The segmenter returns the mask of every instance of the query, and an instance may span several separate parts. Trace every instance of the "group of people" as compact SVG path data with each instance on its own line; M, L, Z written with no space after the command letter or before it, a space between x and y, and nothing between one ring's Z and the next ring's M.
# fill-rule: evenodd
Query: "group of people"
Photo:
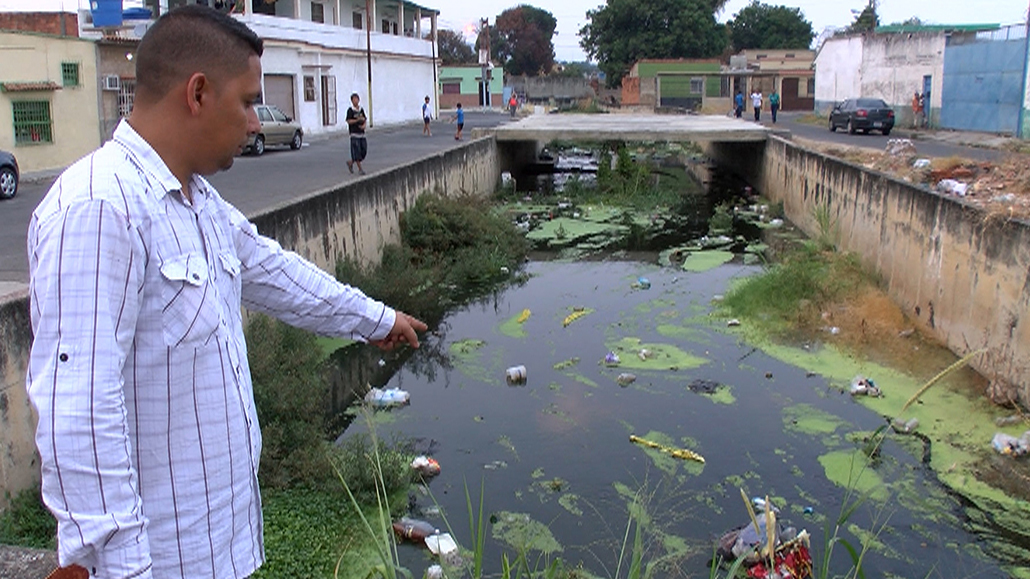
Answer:
M764 104L764 98L761 89L756 88L750 95L751 102L753 109L755 122L760 122L762 109ZM780 96L775 88L769 97L769 104L773 123L777 123L777 116L780 106ZM738 90L734 99L734 117L741 118L745 108L745 99L742 92Z

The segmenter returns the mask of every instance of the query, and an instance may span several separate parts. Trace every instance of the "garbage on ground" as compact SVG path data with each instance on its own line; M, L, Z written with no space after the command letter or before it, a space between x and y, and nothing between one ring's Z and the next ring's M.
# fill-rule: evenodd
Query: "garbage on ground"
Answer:
M909 434L913 432L917 429L919 424L918 419L912 418L906 421L899 418L896 418L891 421L891 427L896 433L903 434Z
M740 320L738 319L731 319L727 321L727 326L729 327L733 327L740 326L741 324Z
M1021 456L1030 451L1030 431L1028 431L1019 438L1003 433L996 433L992 440L992 447L1000 454L1011 456Z
M943 179L937 183L935 188L938 192L946 194L951 194L959 196L965 196L968 188L968 184L952 179Z
M713 295L712 301L715 302L721 302L725 299L723 295L719 294L714 296Z
M609 351L604 358L604 362L606 365L613 366L620 364L621 360L617 354L611 351Z
M373 388L365 396L365 402L377 407L387 407L407 405L410 401L410 394L406 391L396 388L383 389Z
M1000 427L1008 426L1016 424L1021 422L1024 420L1023 416L1018 414L1005 417L1000 417L995 420L995 424Z
M725 533L719 540L716 554L728 562L742 557L749 577L771 577L765 567L768 563L768 544L770 535L767 530L770 520L774 531L773 539L776 566L781 578L806 578L810 576L806 571L810 569L811 560L808 553L808 531L797 532L794 528L782 528L776 520L776 515L763 513L756 514L757 524L753 522ZM785 572L779 568L785 564L791 568ZM760 564L761 568L752 573L752 569ZM807 570L805 566L806 559L808 564Z
M441 468L438 462L434 459L423 455L415 458L411 463L411 468L419 472L424 477L431 477L439 475L441 471Z
M931 159L921 158L916 160L913 164L913 168L917 169L926 168L931 165Z
M841 331L839 327L833 326L831 327L825 327L823 328L824 330L832 335L839 335Z
M910 329L903 330L898 333L898 337L901 338L908 338L915 334L915 330L914 328L910 328Z
M886 146L885 151L889 156L910 158L916 155L917 151L915 146L910 139L897 138L899 139L889 139Z
M449 533L435 534L428 537L425 540L426 545L432 554L439 556L445 556L455 552L458 550L457 544Z
M692 451L685 449L674 448L654 442L645 439L634 435L630 435L630 441L643 446L657 450L663 453L678 459L695 461L704 464L705 460L702 456Z
M521 365L517 366L511 367L506 370L506 380L509 385L518 385L525 384L527 379L527 371L525 365Z
M1016 200L1016 196L1011 193L1007 193L990 198L992 202L1005 203L1014 203Z
M873 397L880 397L882 393L872 380L860 375L851 380L850 393L853 396L858 396L865 395Z
M509 267L503 266L500 268L500 273L506 275L510 273Z
M444 573L443 568L439 565L435 564L427 568L426 573L426 579L444 579Z
M778 228L783 226L785 222L781 219L776 218L778 219L771 219L768 225L771 228Z
M617 376L616 381L620 386L627 386L632 383L635 382L637 377L633 374L629 373L622 373Z
M407 517L402 517L401 519L392 523L393 530L399 538L417 542L425 543L428 537L439 534L439 530L429 523L424 521Z
M380 367L384 367L386 366L386 362L384 359L380 359L378 362L378 366Z

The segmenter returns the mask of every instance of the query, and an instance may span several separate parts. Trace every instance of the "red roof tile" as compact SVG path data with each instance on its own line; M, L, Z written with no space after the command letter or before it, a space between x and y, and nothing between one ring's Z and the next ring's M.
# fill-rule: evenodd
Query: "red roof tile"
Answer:
M62 89L59 85L52 81L38 81L36 82L8 82L0 83L0 89L4 92L22 92L45 91L52 91Z

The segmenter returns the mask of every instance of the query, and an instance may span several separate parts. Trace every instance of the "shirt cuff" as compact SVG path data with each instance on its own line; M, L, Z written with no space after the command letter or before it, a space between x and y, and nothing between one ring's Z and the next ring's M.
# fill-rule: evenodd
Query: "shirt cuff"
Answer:
M396 321L396 311L379 302L371 302L366 320L358 329L358 333L363 336L366 336L368 341L377 341L386 338L390 333Z

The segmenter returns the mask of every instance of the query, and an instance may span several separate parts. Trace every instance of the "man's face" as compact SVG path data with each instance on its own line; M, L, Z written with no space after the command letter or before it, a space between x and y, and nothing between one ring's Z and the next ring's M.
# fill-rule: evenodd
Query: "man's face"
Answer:
M356 109L359 107L359 97L355 96L351 97L352 106Z
M261 95L261 69L260 58L252 54L248 61L247 70L235 77L227 77L213 80L211 95L213 99L211 108L207 110L204 122L207 137L204 144L204 158L199 162L203 165L201 174L208 175L231 167L236 156L242 153L243 148L248 145L253 136L260 131L260 126L254 106Z

